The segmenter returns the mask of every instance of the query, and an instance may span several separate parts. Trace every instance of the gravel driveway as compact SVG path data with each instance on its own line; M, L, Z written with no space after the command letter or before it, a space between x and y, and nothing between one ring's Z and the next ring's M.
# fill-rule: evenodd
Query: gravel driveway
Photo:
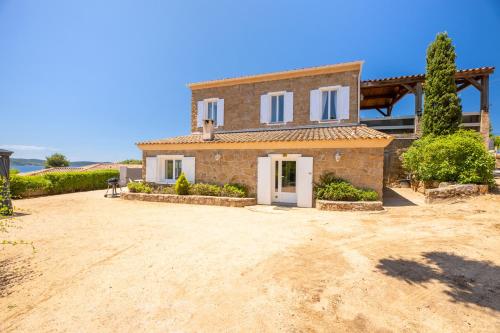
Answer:
M486 196L448 205L390 207L386 211L373 213L336 213L305 209L258 206L245 208L197 206L104 199L103 190L15 201L21 211L9 233L0 234L0 238L34 241L36 252L26 245L4 246L0 252L0 332L277 332L390 332L499 332L500 326L500 196Z

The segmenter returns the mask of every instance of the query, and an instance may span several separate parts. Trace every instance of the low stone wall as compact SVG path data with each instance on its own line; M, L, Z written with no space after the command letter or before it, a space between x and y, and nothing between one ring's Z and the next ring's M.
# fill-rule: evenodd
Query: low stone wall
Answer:
M316 208L320 210L333 211L374 211L383 210L383 205L381 201L334 201L320 200L316 200Z
M121 199L132 200L158 202L175 203L219 206L240 207L256 205L256 198L241 198L225 197L205 196L187 195L165 194L129 193L121 193Z
M479 195L486 194L488 193L488 185L463 184L465 185L452 185L444 187L429 189L425 191L425 203L433 203L446 200Z

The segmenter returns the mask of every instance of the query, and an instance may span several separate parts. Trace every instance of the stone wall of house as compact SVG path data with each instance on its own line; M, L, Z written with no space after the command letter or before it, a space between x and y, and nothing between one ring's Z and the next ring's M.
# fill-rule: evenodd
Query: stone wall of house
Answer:
M233 130L268 127L276 128L276 125L260 124L260 96L270 92L286 91L293 92L293 122L285 124L288 126L307 125L315 123L310 121L310 91L321 87L339 85L350 87L350 119L341 121L347 123L358 123L358 95L359 71L347 71L337 73L325 74L295 78L236 85L195 90L192 91L191 110L191 119L192 131L202 131L197 126L197 102L209 98L224 98L224 126L218 127L217 130Z
M313 181L318 181L320 175L326 172L333 172L338 176L351 182L354 186L372 189L378 192L382 197L383 179L383 167L384 159L383 148L350 148L348 149L312 149L280 150L253 150L248 149L234 150L203 150L181 151L143 151L143 178L145 174L146 157L162 154L182 155L195 157L195 172L196 182L223 184L230 182L242 183L248 186L251 194L255 196L257 179L257 157L262 157L272 153L301 154L305 157L313 157ZM337 151L342 155L339 163L334 159ZM216 154L220 154L220 160L216 160Z
M402 163L401 156L409 147L416 139L415 137L410 137L406 138L396 138L385 148L384 153L384 182L385 186L391 187L395 187L399 186L398 181L406 178L406 173L403 168Z

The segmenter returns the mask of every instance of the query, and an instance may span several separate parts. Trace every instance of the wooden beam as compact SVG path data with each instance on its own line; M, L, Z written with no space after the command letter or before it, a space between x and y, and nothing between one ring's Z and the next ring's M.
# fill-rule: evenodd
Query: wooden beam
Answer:
M471 83L467 81L467 82L462 83L461 85L457 85L457 93L466 88L470 86L471 84Z
M420 82L416 84L415 91L415 113L417 116L421 116L422 114L422 98L423 92L422 85Z
M385 117L389 116L388 115L388 114L383 112L380 108L375 108L377 111Z
M413 87L407 84L402 84L402 86L403 86L410 92L414 93L414 94L416 93L416 89Z
M489 76L483 76L481 79L481 94L480 98L481 102L481 111L488 112L489 110Z
M482 91L482 87L480 83L473 78L467 78L465 79L469 82L476 88L480 91Z

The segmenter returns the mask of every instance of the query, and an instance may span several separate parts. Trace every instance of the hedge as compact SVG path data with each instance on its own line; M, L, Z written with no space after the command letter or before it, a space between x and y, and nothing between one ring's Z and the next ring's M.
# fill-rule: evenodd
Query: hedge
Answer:
M45 194L57 194L104 189L107 187L107 180L114 177L119 178L119 170L95 170L97 171L53 173L37 176L30 176L12 175L10 181L11 194L13 198L29 197L32 192L40 195Z

